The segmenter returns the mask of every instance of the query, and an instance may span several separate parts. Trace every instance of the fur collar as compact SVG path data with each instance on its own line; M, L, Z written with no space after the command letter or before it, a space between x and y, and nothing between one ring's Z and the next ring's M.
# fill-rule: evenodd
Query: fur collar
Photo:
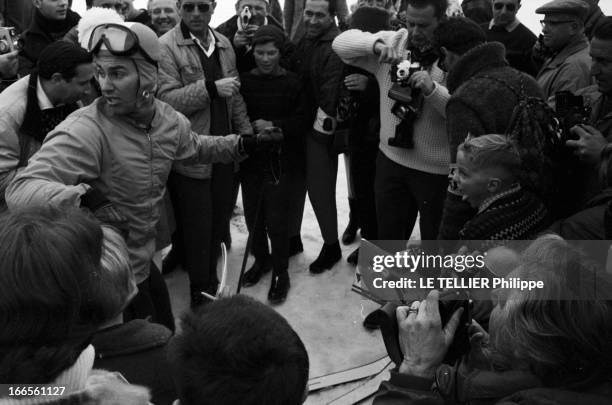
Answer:
M447 88L451 94L459 88L465 82L483 71L490 69L508 66L505 56L506 51L504 45L498 42L488 42L473 48L464 54L450 70L447 79Z

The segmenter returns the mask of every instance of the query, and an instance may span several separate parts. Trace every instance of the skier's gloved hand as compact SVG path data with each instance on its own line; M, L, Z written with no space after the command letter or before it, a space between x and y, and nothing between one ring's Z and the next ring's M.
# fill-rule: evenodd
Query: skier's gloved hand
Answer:
M283 141L284 137L282 130L277 127L266 128L256 135L240 135L239 146L241 153L249 155L253 154L258 151L270 150L279 145Z

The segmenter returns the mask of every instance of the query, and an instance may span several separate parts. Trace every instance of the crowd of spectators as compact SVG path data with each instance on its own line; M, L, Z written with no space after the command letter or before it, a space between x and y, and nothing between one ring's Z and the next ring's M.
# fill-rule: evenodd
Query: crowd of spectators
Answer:
M307 194L321 233L321 249L308 271L315 276L330 270L343 258L340 243L351 244L360 228L362 238L404 242L414 234L417 222L424 252L496 251L507 241L528 241L503 259L505 271L490 267L487 271L499 277L542 280L545 287L535 291L509 289L475 300L469 352L453 363L445 357L462 319L463 307L441 322L439 290L395 310L403 359L375 395L373 404L520 403L605 404L612 395L612 301L586 290L612 291L604 259L594 261L568 240L612 240L612 17L604 16L596 0L552 0L535 10L542 17L539 37L517 19L522 0L358 0L350 10L344 0L285 0L236 0L234 15L216 28L210 25L217 3L212 0L149 0L147 10L135 9L133 0L90 0L82 17L73 11L69 0L37 0L22 2L0 1L0 212L0 383L11 386L40 384L65 388L60 395L0 396L0 404L301 404L308 395L309 359L304 344L286 320L271 307L245 296L221 297L217 269L222 243L231 248L230 221L240 187L249 236L245 252L256 260L239 278L243 287L253 286L271 271L268 303L277 305L290 298L290 257L303 253L301 229ZM177 326L164 276L181 266L188 274L190 307ZM350 210L350 224L339 239L336 187L339 155L345 154ZM381 327L376 311L363 320L366 328ZM159 269L152 258L167 245L172 244ZM360 261L358 248L345 259L354 266Z

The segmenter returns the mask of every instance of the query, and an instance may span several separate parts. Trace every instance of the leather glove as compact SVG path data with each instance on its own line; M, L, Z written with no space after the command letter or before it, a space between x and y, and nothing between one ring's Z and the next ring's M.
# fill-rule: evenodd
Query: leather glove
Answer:
M88 192L81 197L81 207L89 209L90 211L102 224L114 227L122 236L126 241L129 234L129 224L127 219L113 203L109 200L106 197L102 192L95 188L91 188Z
M282 130L277 127L270 127L265 129L256 135L240 135L239 146L241 153L249 155L258 151L269 150L280 145L284 138Z

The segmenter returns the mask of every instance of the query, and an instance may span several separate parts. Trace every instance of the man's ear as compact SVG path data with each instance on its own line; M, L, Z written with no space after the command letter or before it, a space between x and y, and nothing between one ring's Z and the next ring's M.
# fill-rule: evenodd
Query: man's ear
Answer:
M40 8L42 5L42 0L32 0L32 5L33 3L34 7L40 9Z
M487 191L492 194L497 193L501 190L502 184L502 180L498 178L490 178L487 183Z

